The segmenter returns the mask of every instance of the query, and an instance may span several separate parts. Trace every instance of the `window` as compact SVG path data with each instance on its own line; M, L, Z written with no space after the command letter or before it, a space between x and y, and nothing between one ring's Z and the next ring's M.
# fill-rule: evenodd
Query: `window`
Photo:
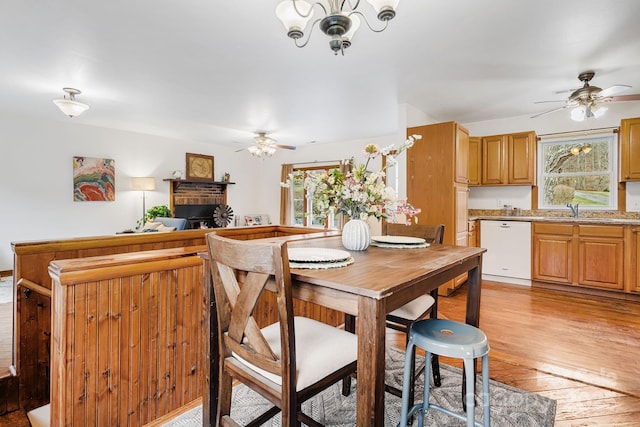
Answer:
M603 136L557 141L542 141L539 145L539 170L540 184L538 205L540 209L556 209L565 208L568 203L579 203L582 209L617 209L616 176L615 163L616 153L615 134Z
M339 168L339 165L328 165L330 166L305 168L294 168L293 177L291 181L291 189L293 209L294 224L313 227L324 227L325 223L325 218L317 214L308 214L314 212L313 199L309 193L304 188L304 178L310 173L315 173ZM336 215L333 215L328 218L328 228L339 228L339 222Z

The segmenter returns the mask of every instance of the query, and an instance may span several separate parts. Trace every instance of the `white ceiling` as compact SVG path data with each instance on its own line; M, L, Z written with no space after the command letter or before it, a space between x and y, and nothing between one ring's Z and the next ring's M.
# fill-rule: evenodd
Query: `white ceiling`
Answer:
M273 11L279 0L3 0L0 9L0 28L2 76L0 80L0 111L50 120L71 120L84 124L215 143L251 140L253 130L266 130L284 144L299 145L312 140L324 142L364 138L397 132L399 104L410 104L439 121L473 122L538 113L551 107L534 101L561 99L567 95L554 92L580 87L577 74L588 69L597 71L592 84L604 88L617 83L634 87L621 95L640 93L640 0L527 0L401 0L396 17L385 32L375 34L362 26L344 56L333 56L326 36L316 29L306 49L296 49ZM74 87L84 91L77 99L92 106L83 116L66 119L50 100L62 97L62 87ZM371 9L365 1L360 8Z

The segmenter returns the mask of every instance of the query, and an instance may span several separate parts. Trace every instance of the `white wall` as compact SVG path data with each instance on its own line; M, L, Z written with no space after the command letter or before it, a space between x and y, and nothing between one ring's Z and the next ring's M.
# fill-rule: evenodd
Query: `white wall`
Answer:
M162 179L170 177L173 170L185 168L185 152L213 155L215 159L214 172L217 180L224 171L229 172L235 185L228 185L228 203L236 213L252 213L259 210L263 202L261 193L255 190L256 183L261 183L265 163L246 152L235 153L233 149L205 144L87 126L72 121L58 122L35 121L18 117L0 116L0 138L2 142L2 153L0 157L0 201L2 205L2 220L0 224L0 271L13 269L13 255L10 242L113 234L118 231L134 227L142 212L142 194L131 190L130 176L156 176L156 191L147 192L146 208L169 203L169 186ZM73 156L114 158L116 170L116 197L114 202L73 202L72 160Z
M609 104L609 109L604 116L598 119L588 119L583 122L572 121L569 117L569 111L560 111L533 119L528 116L522 116L496 120L463 124L472 136L485 136L534 130L539 135L560 132L577 131L620 126L620 119L627 118L640 117L640 102L621 102ZM498 209L497 200L501 201L523 209L531 209L531 188L526 186L507 187L471 187L470 191L469 204L469 209ZM640 183L627 183L627 211L640 211Z
M280 164L332 160L355 157L357 162L363 160L362 149L366 143L376 143L382 146L404 142L407 127L438 122L410 105L402 104L398 106L398 125L395 133L370 139L304 146L295 151L278 151L272 158L260 159L250 156L247 151L237 152L233 148L87 126L71 119L64 122L49 122L5 115L0 118L0 136L3 144L0 159L0 198L3 210L0 226L0 270L12 270L13 256L9 242L111 234L134 226L142 211L141 193L130 191L130 176L155 176L157 191L147 193L147 207L168 203L168 183L161 181L177 169L185 170L185 152L215 155L215 175L218 180L223 172L229 172L235 185L228 186L228 202L237 216L254 213L268 213L275 224L279 220L280 180ZM640 117L640 102L622 102L612 105L606 115L595 123L575 124L560 112L536 119L524 117L464 124L472 135L479 136L533 130L539 134L597 127L618 126L621 118ZM115 159L116 173L116 200L112 202L73 202L72 156L103 157ZM473 209L497 209L497 199L527 210L531 191L529 187L483 187L471 189L469 207ZM640 183L629 183L627 187L627 210L640 211ZM399 191L401 198L406 195L404 155L398 161Z

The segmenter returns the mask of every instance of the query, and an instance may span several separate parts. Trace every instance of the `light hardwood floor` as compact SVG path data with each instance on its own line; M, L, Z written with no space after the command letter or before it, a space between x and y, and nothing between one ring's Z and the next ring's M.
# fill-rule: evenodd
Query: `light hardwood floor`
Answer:
M487 333L490 343L490 376L494 380L557 400L556 426L640 426L640 303L623 301L484 281L482 291L481 328ZM464 287L452 296L439 298L439 312L442 317L463 321L466 291ZM0 426L28 426L25 415L15 413L0 418ZM405 340L402 334L388 329L387 339L390 344L403 349ZM458 360L446 359L442 362L460 367Z
M640 303L622 301L605 298L484 281L482 287L481 315L480 326L487 335L490 343L490 377L494 380L557 400L556 426L640 426ZM466 292L464 287L451 297L439 298L439 316L463 322ZM387 340L400 348L404 345L404 336L388 332ZM443 359L444 363L461 366L457 360Z

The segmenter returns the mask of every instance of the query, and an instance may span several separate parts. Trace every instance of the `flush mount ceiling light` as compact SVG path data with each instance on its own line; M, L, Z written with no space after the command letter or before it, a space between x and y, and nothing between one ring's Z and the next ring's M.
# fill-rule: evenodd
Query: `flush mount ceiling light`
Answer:
M63 88L63 90L66 94L63 99L59 99L53 100L53 103L66 115L72 118L81 114L90 107L86 104L82 103L75 100L75 96L80 94L82 92L80 90L72 88Z
M359 14L372 32L382 32L387 28L389 20L395 17L397 6L400 0L367 0L377 14L377 18L385 24L381 29L375 29L370 25L365 15L357 9L362 1L357 0L353 3L349 0L323 0L311 4L303 0L284 0L276 7L276 15L282 22L287 31L287 35L294 40L296 46L302 48L308 44L313 30L317 24L323 33L330 37L330 47L336 55L340 51L344 56L344 50L350 46L353 35L360 25ZM309 25L308 24L314 17L314 12L317 8L322 13L321 17L317 18ZM302 42L305 32L308 27L308 34L306 41Z

